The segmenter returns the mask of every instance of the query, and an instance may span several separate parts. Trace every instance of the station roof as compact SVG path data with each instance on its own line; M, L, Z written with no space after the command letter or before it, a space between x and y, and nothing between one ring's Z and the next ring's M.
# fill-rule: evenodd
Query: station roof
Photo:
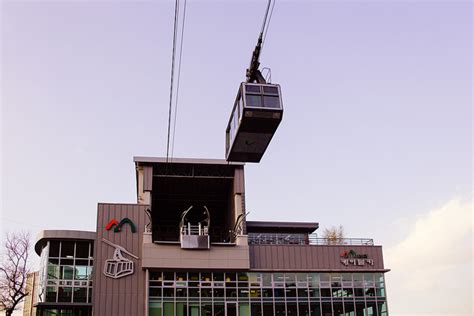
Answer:
M168 163L175 164L196 164L219 165L244 165L244 163L236 162L229 162L224 159L194 158L173 158L168 158ZM151 157L135 156L133 161L137 164L141 163L144 164L167 163L166 157Z
M94 241L96 238L96 232L87 231L67 230L44 230L39 232L37 236L36 241L34 248L36 253L40 256L43 247L48 240L85 240Z
M308 234L312 233L319 228L319 223L315 222L286 222L264 221L246 221L247 233L304 233Z

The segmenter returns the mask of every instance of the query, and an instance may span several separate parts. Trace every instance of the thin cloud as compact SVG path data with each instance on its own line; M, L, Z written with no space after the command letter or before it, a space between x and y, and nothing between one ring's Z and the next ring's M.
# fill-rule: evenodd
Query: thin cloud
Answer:
M473 294L472 289L472 275L473 253L472 234L474 225L472 215L473 205L472 201L464 201L456 197L439 208L431 211L417 218L414 226L403 241L385 252L386 260L386 266L392 270L387 276L389 304L391 315L457 315L472 315Z

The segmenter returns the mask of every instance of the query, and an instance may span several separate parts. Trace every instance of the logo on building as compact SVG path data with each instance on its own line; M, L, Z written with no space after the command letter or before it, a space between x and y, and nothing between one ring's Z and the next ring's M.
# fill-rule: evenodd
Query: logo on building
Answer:
M346 266L352 265L359 266L363 266L367 264L373 266L374 264L374 260L370 258L367 254L359 254L355 251L351 249L352 250L342 252L340 255L341 259L341 263L345 265Z
M119 222L115 219L110 220L110 221L105 228L106 228L107 231L109 231L113 228L114 228L114 232L120 232L124 224L129 224L129 225L133 234L134 233L136 232L136 227L132 220L131 221L128 217L124 218Z
M124 277L130 275L134 273L134 262L131 260L124 257L123 253L133 258L138 260L139 258L126 250L126 249L103 238L103 242L115 248L112 259L107 259L105 262L103 271L104 275L110 278L116 279Z

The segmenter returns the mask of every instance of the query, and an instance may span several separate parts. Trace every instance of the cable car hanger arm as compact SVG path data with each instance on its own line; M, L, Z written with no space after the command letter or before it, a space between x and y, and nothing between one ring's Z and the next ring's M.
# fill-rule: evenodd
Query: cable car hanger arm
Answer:
M259 59L263 44L265 40L271 18L273 13L273 9L275 4L275 0L273 1L273 5L270 10L272 0L268 0L266 11L264 17L260 34L258 39L257 44L252 54L250 65L246 72L246 76L247 78L246 82L249 83L256 82L261 84L265 84L267 83L264 77L259 69L260 64ZM268 23L267 22L268 16L269 18ZM269 16L270 12L270 18Z
M266 81L261 72L258 68L259 68L260 64L259 60L260 54L262 48L263 32L261 32L257 42L257 44L252 54L250 65L246 72L246 76L247 78L246 82L249 83L254 82L266 84Z

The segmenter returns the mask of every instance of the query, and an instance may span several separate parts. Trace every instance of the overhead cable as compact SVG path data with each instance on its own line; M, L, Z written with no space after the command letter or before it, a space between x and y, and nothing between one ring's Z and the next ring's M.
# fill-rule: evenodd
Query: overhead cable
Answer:
M175 106L174 119L173 128L172 139L171 154L171 158L173 158L174 151L175 135L177 118L178 106L179 92L180 82L181 64L183 47L184 35L185 24L186 14L186 8L187 0L184 0L184 4L183 15L181 31L180 45L180 49L178 65L178 69L177 84L175 98Z
M169 156L170 142L171 115L172 113L172 103L173 89L175 61L176 44L177 32L177 26L179 10L179 0L176 0L175 3L174 29L173 33L175 34L173 36L172 55L171 76L170 83L169 110L168 117L168 122L167 143L167 147L166 162L168 163Z
M266 26L264 36L263 35L262 48L265 41L268 31L269 26L271 21L272 16L276 1L277 0L273 0L273 2L270 13L268 20L268 22Z
M267 6L263 21L261 31L260 33L263 34L264 32L265 27L267 23L266 23L270 7L271 1L272 0L269 0Z

